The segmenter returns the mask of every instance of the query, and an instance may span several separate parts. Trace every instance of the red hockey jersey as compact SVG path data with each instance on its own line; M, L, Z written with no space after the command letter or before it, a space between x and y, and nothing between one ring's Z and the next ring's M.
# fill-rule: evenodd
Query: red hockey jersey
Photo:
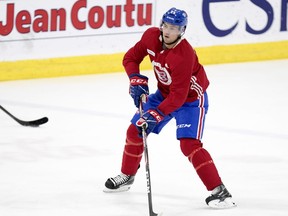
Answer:
M145 56L149 55L157 81L158 81L157 86L163 97L165 98L161 104L157 107L162 113L166 115L181 107L186 102L191 102L197 100L205 91L209 84L209 82L204 69L202 65L198 62L198 58L194 50L187 40L183 39L175 46L171 49L163 49L162 44L161 32L160 32L159 28L153 27L145 31L140 41L139 41L131 48L128 51L125 55L123 61L123 65L128 76L134 73L140 73L140 64Z

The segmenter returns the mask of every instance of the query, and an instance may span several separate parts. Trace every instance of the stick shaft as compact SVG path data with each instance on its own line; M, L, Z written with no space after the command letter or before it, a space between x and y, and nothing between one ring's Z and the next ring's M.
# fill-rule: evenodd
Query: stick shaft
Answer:
M149 212L149 216L156 216L159 215L153 212L152 195L151 181L150 172L149 157L148 153L147 136L146 132L145 127L142 127L142 135L143 139L144 151L146 173L147 191L148 198ZM141 118L143 115L143 104L146 100L146 95L142 95L141 97L139 109L140 115Z

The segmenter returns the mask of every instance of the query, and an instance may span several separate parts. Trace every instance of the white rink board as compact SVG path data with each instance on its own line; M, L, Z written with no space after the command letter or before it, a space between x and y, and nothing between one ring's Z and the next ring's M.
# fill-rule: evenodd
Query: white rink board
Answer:
M163 13L173 6L185 10L189 15L189 22L186 34L187 39L196 47L218 45L241 44L287 40L287 0L277 1L272 0L264 1L238 0L220 0L216 2L212 0L194 1L187 0L183 1L161 0L157 1L147 0L110 0L106 1L86 0L77 1L73 0L60 1L54 0L47 1L41 0L9 0L0 2L0 61L11 61L16 60L88 55L95 54L104 54L124 52L140 38L142 32L149 27L158 26ZM60 13L59 17L55 18L55 11Z

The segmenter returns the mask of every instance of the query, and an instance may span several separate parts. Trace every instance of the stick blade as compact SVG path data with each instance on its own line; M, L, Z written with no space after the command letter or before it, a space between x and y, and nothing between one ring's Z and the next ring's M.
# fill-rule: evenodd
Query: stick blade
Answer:
M36 120L30 121L20 121L19 123L24 126L37 127L48 122L50 120L46 117L41 118Z
M149 215L154 216L162 216L163 214L163 212L157 213L156 214L153 210L152 213L151 211Z

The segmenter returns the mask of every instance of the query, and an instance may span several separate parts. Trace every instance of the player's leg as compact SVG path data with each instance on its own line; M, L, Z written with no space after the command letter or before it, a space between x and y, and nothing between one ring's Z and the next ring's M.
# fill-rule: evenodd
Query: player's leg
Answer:
M126 135L126 142L123 153L122 162L121 173L115 177L108 179L105 184L104 192L116 192L125 191L129 190L134 181L137 171L140 166L140 161L141 163L142 156L144 149L142 136L141 129L135 126L136 122L140 117L138 111L134 116L131 121L131 125L128 127ZM153 107L157 107L163 99L159 92L154 94L150 94L147 102L144 106L144 111L149 109ZM162 129L171 119L171 117L167 116L156 126L152 132L158 134Z
M212 190L221 184L222 184L222 182L215 165L210 155L207 150L202 147L203 145L198 139L188 138L180 138L180 147L182 152L188 159L192 164L203 183L206 186L207 190L211 191Z
M227 208L236 206L232 200L232 196L223 184L219 175L217 169L211 156L207 150L202 147L202 143L199 140L191 138L180 138L180 143L181 149L183 153L189 160L193 165L198 175L206 187L208 191L212 191L212 194L206 198L206 204L213 208Z
M125 144L122 158L122 162L121 173L115 177L108 178L108 179L105 183L104 193L105 192L120 192L129 190L134 181L135 176L141 160L143 152L143 143L142 138L138 135L139 133L137 127L132 124L128 127L126 135L126 144Z
M189 160L192 164L201 180L208 190L212 191L212 195L207 198L206 202L209 206L217 208L224 207L229 207L233 206L230 202L231 195L228 191L223 184L213 160L211 156L207 150L203 148L203 144L200 141L202 137L205 120L205 116L207 112L208 106L208 98L206 93L200 99L192 103L185 104L182 108L175 112L175 116L177 125L177 137L180 141L180 146L183 153Z

